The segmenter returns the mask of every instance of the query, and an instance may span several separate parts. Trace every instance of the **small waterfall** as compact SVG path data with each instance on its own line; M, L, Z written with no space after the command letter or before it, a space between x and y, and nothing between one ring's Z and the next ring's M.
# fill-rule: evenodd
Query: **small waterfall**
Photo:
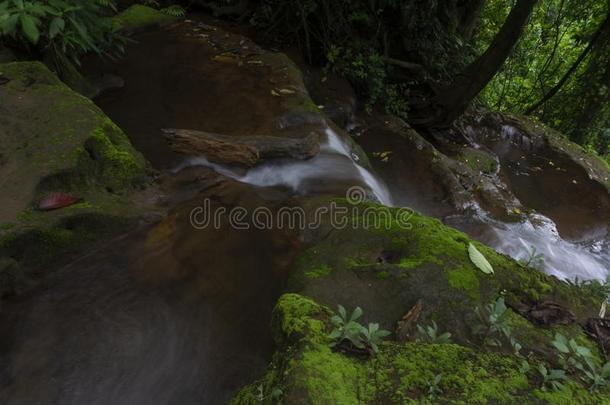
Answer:
M525 221L514 223L503 223L492 218L477 205L474 216L465 216L461 215L445 218L445 223L469 234L476 239L517 260L528 260L533 246L543 257L543 262L540 269L561 279L598 280L605 281L608 276L610 267L610 258L608 247L610 239L585 243L572 243L561 238L554 222L550 219L538 213L529 214Z
M306 161L299 161L282 159L264 163L249 170L244 174L231 168L210 162L204 157L191 158L173 170L176 172L190 166L205 166L221 174L241 182L257 186L265 187L284 186L299 194L308 194L311 183L336 179L345 182L359 182L369 188L371 192L380 203L389 206L393 205L389 191L383 182L357 162L357 157L352 154L349 147L340 138L335 132L328 128L326 132L327 139L321 144L320 153L315 157Z
M360 165L349 150L348 146L346 145L332 129L328 128L326 130L328 148L348 157L353 163L365 184L368 186L379 202L387 206L391 206L393 205L390 193L385 185L375 176L369 171Z

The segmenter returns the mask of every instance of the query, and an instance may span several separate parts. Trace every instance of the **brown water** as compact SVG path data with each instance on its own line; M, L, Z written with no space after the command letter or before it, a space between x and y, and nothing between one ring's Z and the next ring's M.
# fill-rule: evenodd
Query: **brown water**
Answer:
M589 178L585 170L570 160L556 153L524 144L521 136L515 128L505 127L500 135L478 138L500 157L501 166L500 175L523 204L543 214L554 221L560 234L564 239L578 241L603 237L608 231L607 227L610 222L610 196L603 187Z
M184 179L171 179L174 188L179 183L185 188L172 190L164 203L171 206L200 189L196 197L177 204L160 224L142 227L58 269L46 269L53 274L34 290L2 305L0 325L0 404L226 404L237 389L261 376L270 360L273 346L270 328L271 310L281 291L284 274L299 246L294 236L278 230L234 230L224 220L221 229L194 230L189 221L189 211L209 197L216 206L271 206L286 196L282 192L255 187L222 178L203 169L189 169ZM244 66L211 60L219 51L198 35L205 32L187 24L142 34L128 47L126 57L115 64L92 60L85 66L92 73L115 73L124 78L127 86L107 93L96 102L129 135L135 147L161 171L172 167L182 159L170 151L161 136L160 128L175 127L244 134L265 132L277 118L279 102L269 95L269 84L260 78L269 73L266 67ZM241 38L226 38L217 48L230 47Z

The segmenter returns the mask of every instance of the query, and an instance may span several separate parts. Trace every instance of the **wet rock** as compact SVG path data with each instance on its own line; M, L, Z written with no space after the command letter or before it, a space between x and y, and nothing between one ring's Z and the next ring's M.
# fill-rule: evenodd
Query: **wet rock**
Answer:
M62 254L125 229L126 224L134 223L138 215L146 210L139 209L131 200L148 181L149 170L147 162L131 145L125 134L91 101L73 91L40 62L16 62L0 65L0 70L13 79L1 88L0 111L10 111L10 114L0 114L0 153L6 158L0 166L0 223L10 223L15 225L0 234L0 258L10 258L18 262L20 270L27 271L43 263L47 264ZM75 205L73 196L83 197L87 203ZM36 209L40 203L41 210L63 207L57 210L42 212ZM60 193L50 197L48 193Z
M313 132L301 138L294 138L256 135L248 136L230 136L200 131L177 129L165 129L164 133L173 150L179 153L191 155L202 155L211 162L223 164L251 167L265 160L283 158L303 160L313 158L319 151L319 136Z
M491 175L496 174L499 168L498 158L491 152L479 148L465 147L459 152L459 160L466 164L467 166L476 171L484 174Z
M467 132L474 142L483 145L497 155L501 161L499 175L506 187L506 191L515 196L522 205L546 216L555 222L562 238L577 241L590 240L605 235L610 223L610 169L603 160L571 142L563 135L530 118L512 115L483 112L464 118L471 121L467 128Z
M574 313L564 306L560 304L550 301L544 301L531 306L520 304L515 304L511 305L517 312L537 325L551 326L556 325L568 325L574 323L576 319Z

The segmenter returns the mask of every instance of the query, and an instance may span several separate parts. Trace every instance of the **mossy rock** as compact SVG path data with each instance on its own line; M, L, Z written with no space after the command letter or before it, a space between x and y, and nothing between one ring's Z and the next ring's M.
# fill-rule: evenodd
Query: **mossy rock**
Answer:
M460 152L458 159L472 169L472 170L486 174L494 174L497 172L499 164L497 158L490 153L482 150L468 147L464 147Z
M11 222L18 218L19 214L45 193L51 191L73 192L88 200L109 199L127 192L145 183L149 172L149 166L141 154L134 150L125 134L90 100L72 91L40 62L16 62L0 65L0 69L9 80L2 88L0 110L11 112L0 116L0 153L3 162L0 166L3 208L0 221Z
M118 16L113 17L113 22L117 30L129 33L133 33L150 28L165 26L177 21L177 18L150 7L138 4L134 4L117 15Z
M349 220L339 229L323 222L318 234L311 237L313 242L297 259L288 281L289 290L310 296L323 304L333 307L339 304L349 307L361 306L371 319L388 329L393 329L397 322L420 298L423 302L422 321L427 324L434 320L452 332L458 340L469 341L472 337L467 326L473 317L474 308L483 306L501 296L510 304L532 305L543 300L550 300L571 309L582 323L595 315L603 298L584 294L577 288L533 269L523 267L512 259L470 239L467 235L444 225L440 221L403 209L393 209L374 204L349 205L345 200L332 200L337 208L349 213ZM485 274L471 263L467 248L472 242L486 257L496 272L492 275ZM329 201L319 201L321 207Z
M273 326L279 349L276 353L266 375L260 380L242 389L232 400L232 405L261 404L417 404L540 404L607 404L608 392L590 393L576 382L569 382L563 391L547 392L539 390L540 382L533 373L524 376L519 370L520 361L517 357L472 349L454 344L431 344L415 342L400 345L390 341L382 343L378 355L368 359L354 358L331 350L328 339L330 310L303 296L296 294L285 294L279 300L273 314ZM441 376L438 386L441 391L434 399L428 394L431 383L437 375Z
M513 337L522 345L521 354L530 356L530 364L534 369L540 362L557 368L557 353L551 343L557 332L574 339L592 351L601 365L601 356L595 343L586 336L580 324L596 314L603 297L594 297L569 284L530 268L524 268L513 260L428 217L403 209L394 209L367 203L352 205L343 200L320 200L308 207L335 205L336 210L344 209L349 220L338 225L325 222L309 236L310 246L298 257L289 276L287 289L296 293L285 294L279 301L274 312L272 327L278 348L268 372L264 378L241 391L234 400L234 404L279 403L292 404L414 403L473 404L508 404L603 403L609 392L590 394L582 384L572 379L561 392L540 391L541 382L536 370L524 376L519 370L522 359L514 355L509 347L499 349L484 345L474 327L478 321L475 310L502 297L510 304L530 305L547 299L563 305L576 313L577 323L569 325L538 326L508 308L508 317ZM423 308L418 321L420 325L438 324L441 332L451 332L453 344L434 345L410 340L403 345L389 340L381 346L379 354L367 361L331 351L328 345L330 309L342 304L350 311L358 305L365 311L361 323L378 322L385 329L393 331L397 323L421 298ZM493 266L494 274L484 274L469 260L468 247L472 242ZM432 401L427 394L430 382L440 373L443 394Z
M2 210L0 216L0 256L17 261L20 267L44 263L61 252L111 233L109 229L122 229L125 222L139 215L131 200L133 195L148 184L151 171L149 164L131 145L126 135L90 100L74 92L40 62L15 62L0 65L0 70L9 81L1 87L0 111L6 111L0 115L0 181ZM50 212L41 212L36 209L39 199L51 192L63 192L82 198L80 203Z

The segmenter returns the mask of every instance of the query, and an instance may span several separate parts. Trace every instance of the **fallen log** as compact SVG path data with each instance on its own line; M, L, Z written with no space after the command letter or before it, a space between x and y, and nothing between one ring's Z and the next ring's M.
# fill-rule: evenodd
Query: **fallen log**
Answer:
M269 159L286 158L305 160L314 157L319 151L319 135L313 132L302 138L294 138L256 135L248 136L232 136L194 130L182 129L162 129L164 135L173 150L178 153L195 156L202 155L211 162L217 163L250 167Z

